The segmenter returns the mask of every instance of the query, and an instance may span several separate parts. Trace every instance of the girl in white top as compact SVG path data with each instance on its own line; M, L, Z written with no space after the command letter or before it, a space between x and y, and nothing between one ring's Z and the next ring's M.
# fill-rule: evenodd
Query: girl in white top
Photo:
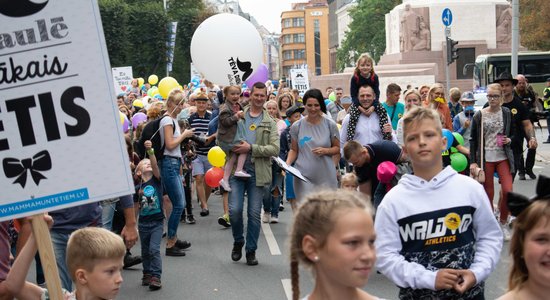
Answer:
M372 214L373 209L360 193L344 190L329 190L320 192L309 194L298 209L295 216L290 237L291 273L293 300L300 299L298 266L300 262L312 269L315 279L315 286L313 291L303 299L312 300L322 299L326 300L337 299L346 299L351 300L362 299L379 299L360 289L367 283L369 275L374 269L376 257L374 244L376 237L374 230Z

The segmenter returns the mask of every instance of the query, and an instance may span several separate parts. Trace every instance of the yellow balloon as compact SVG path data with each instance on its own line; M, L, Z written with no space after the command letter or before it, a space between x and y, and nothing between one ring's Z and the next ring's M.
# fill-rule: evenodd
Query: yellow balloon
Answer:
M144 79L140 77L139 79L138 77L138 84L140 88L142 87L144 83Z
M162 79L161 79L158 85L158 90L163 99L167 99L169 94L172 89L177 88L179 84L178 83L175 78L170 77L166 77Z
M148 83L152 85L154 85L158 83L158 76L153 74L148 77Z
M124 114L125 113L119 112L120 121L121 125L123 124L126 117Z
M207 155L208 160L212 166L217 167L223 167L225 163L226 154L225 153L219 146L215 146L210 149Z

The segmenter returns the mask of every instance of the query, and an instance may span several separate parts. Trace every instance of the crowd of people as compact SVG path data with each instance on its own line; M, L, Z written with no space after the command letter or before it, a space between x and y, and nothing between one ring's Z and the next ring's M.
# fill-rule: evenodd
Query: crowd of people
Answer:
M179 223L196 224L192 199L195 194L202 218L210 216L208 202L214 192L221 196L224 211L217 222L232 231L231 261L240 261L244 253L247 266L259 265L257 252L261 223L278 224L280 212L290 205L293 220L290 235L290 265L293 299L300 299L299 264L311 269L315 278L314 288L304 299L379 299L363 290L371 272L377 270L398 286L400 299L484 299L484 282L496 267L504 241L510 241L512 264L508 292L500 299L543 299L550 291L550 179L540 176L535 199L525 199L512 192L515 175L521 180L536 179L533 169L537 143L533 125L533 104L537 97L529 93L525 77L503 73L487 89L487 106L476 111L474 93L453 88L447 91L440 83L403 89L395 82L386 86L385 101L380 100L380 83L371 58L365 53L358 59L348 94L340 87L321 90L313 88L301 94L296 90L259 82L246 89L236 85L220 87L206 80L201 88L174 88L165 99L147 96L147 86L139 87L136 81L128 91L117 98L118 109L131 121L136 113L147 114L147 121L130 123L126 136L129 164L134 176L135 194L48 213L44 218L49 225L62 286L67 299L111 299L116 297L122 281L121 269L142 264L142 285L153 291L162 288L162 239L166 237L165 256L185 256L192 243L177 237L185 234ZM27 273L36 253L36 241L27 218L0 223L0 299L48 299L40 261L36 260L36 283L26 282ZM227 154L223 175L214 185L206 179L212 167L207 154L217 145ZM157 124L160 148L149 138L144 138L148 124ZM451 163L454 152L463 154L467 161L461 171ZM501 186L497 209L493 207L494 173ZM274 161L275 156L298 170L295 175ZM130 251L140 236L141 257L132 255ZM523 160L523 144L527 141L527 160ZM452 142L444 130L453 133Z

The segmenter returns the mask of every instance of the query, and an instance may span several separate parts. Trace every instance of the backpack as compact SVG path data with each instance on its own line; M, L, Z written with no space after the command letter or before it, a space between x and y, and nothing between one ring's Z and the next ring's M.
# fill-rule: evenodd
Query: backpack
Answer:
M146 158L144 142L148 140L151 140L153 148L155 152L155 156L158 162L163 159L164 155L163 153L165 148L164 143L161 143L160 130L160 123L164 116L163 116L146 124L143 130L140 138L136 145L136 149L135 150L141 159ZM175 133L175 123L172 119L173 127L173 133Z

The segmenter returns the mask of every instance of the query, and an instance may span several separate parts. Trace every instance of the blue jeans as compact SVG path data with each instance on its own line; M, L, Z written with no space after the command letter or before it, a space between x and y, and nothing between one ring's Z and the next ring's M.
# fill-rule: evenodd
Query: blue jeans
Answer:
M382 183L378 183L374 193L373 202L374 209L377 210L378 206L380 205L382 201L385 196L386 192L386 185Z
M230 185L233 189L229 194L229 212L231 225L234 241L240 243L244 242L243 231L244 231L243 218L244 195L246 190L248 200L247 207L247 219L248 219L245 251L249 252L257 250L257 243L260 231L260 217L262 204L265 194L268 193L268 186L262 187L257 187L256 184L255 175L247 179L243 179L233 176L230 179Z
M160 221L144 222L140 221L138 227L141 244L141 251L143 262L143 274L148 274L160 278L162 273L162 263L160 250L163 231L163 220L158 220Z
M281 168L275 163L273 163L272 168L272 181L269 192L265 194L263 201L264 212L271 213L271 216L278 217L279 207L281 202L282 194L282 186L283 178L281 172ZM274 196L273 193L277 188L279 192L279 196Z
M105 200L101 202L102 210L102 220L103 228L107 229L107 230L111 231L112 229L113 218L116 210L116 205L119 199L115 197L116 201L113 199Z
M71 233L62 233L54 231L50 232L56 260L56 262L58 267L62 288L68 291L72 291L72 280L70 275L68 269L66 262L66 249L69 237Z
M185 198L181 175L180 174L181 159L172 157L165 156L160 162L161 176L164 188L169 197L173 207L172 212L168 220L168 231L167 235L168 239L172 239L176 237L179 223L185 204Z

